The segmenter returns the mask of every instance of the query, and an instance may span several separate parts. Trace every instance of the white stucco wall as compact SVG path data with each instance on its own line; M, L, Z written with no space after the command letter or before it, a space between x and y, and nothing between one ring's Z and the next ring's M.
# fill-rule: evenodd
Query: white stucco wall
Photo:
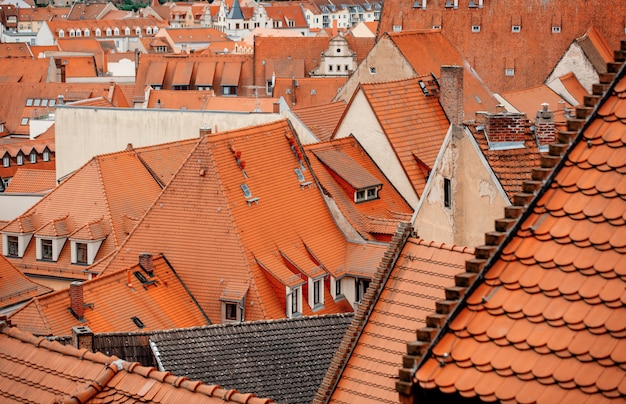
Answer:
M19 216L28 210L44 196L44 194L32 194L10 193L0 193L0 220L10 221Z
M58 180L79 168L96 155L124 150L130 142L134 147L139 147L198 137L200 128L206 126L212 129L213 133L272 122L281 119L280 114L248 113L154 109L127 109L57 106L56 111L55 138L56 156L56 175Z
M593 65L585 55L582 49L577 42L573 42L559 61L549 76L546 80L546 83L549 83L555 79L564 75L570 72L573 72L583 87L591 94L593 84L599 82L599 76Z
M412 185L381 127L378 122L363 93L360 90L355 96L346 113L336 133L336 138L348 137L351 133L356 138L394 186L410 205L414 210L417 206L418 198Z
M118 77L128 77L134 80L135 74L135 64L134 60L126 59L121 59L117 62L107 62L107 71L111 76Z
M422 199L414 216L414 227L419 237L426 239L460 246L475 247L484 244L484 233L495 230L495 220L504 217L504 208L510 204L505 194L471 134L465 129L455 135L450 130L434 166ZM452 201L450 208L444 207L444 178L451 179Z

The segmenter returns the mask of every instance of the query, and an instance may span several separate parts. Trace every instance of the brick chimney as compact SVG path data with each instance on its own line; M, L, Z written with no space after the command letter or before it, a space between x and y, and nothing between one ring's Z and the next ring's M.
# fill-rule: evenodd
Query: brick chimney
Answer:
M501 112L502 113L490 114L485 114L485 131L487 138L490 143L510 142L525 142L525 114L521 113L517 113Z
M202 126L199 131L199 137L204 137L209 135L212 133L212 129L205 124L205 125Z
M556 142L556 129L553 112L548 109L548 104L543 102L541 110L537 111L535 122L535 131L538 142L540 146L545 146Z
M84 318L84 314L85 308L83 296L83 286L81 281L75 281L70 283L69 293L70 297L70 307L73 312L78 319L81 320Z
M148 275L152 276L154 271L154 265L153 258L152 254L148 253L142 253L139 257L139 264Z
M449 120L452 125L461 125L463 121L463 77L464 69L460 66L441 66L441 78L439 79L440 87L440 102Z

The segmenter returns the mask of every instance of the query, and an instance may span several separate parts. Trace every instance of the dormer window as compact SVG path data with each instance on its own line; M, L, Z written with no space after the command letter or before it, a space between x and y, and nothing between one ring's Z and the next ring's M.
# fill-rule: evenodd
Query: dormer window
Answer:
M46 162L50 161L50 151L46 148L43 152L43 161Z
M561 31L561 27L559 26L552 26L552 33L560 33Z
M301 316L301 286L291 287L287 296L287 307L288 311L287 316L289 318L297 317Z
M20 151L17 156L17 165L20 166L24 164L24 156L22 152Z
M150 27L146 27L146 34L151 35L152 33L152 28Z
M119 28L115 27L117 28L114 28L114 36L119 36Z
M517 33L521 32L521 26L519 25L513 25L512 27L512 31L513 33Z
M141 29L140 27L136 27L135 32L135 33L137 36L141 35Z
M131 32L129 27L126 27L124 33L125 31L125 35L128 36L130 35L130 31Z
M69 36L71 37L75 37L76 33L75 35L75 31L76 30L72 29L69 32Z
M324 277L316 278L315 279L309 278L308 287L308 304L314 311L323 307L324 303Z
M473 32L480 32L481 30L481 26L479 25L472 25L471 30Z
M245 299L248 289L248 285L235 285L226 283L219 299L221 302L221 317L222 323L233 322L244 322L245 306Z
M85 37L89 37L90 35L90 31L89 29L85 29L84 34Z
M33 164L37 162L37 152L34 150L33 149L29 155L29 162Z
M40 259L43 260L52 261L53 259L53 247L52 240L50 239L40 239L41 257Z
M29 233L19 234L3 233L2 237L3 239L3 255L8 257L19 258L23 257L25 251L33 235Z
M107 28L106 31L106 36L111 36L112 34L112 30L109 28Z
M378 188L377 186L375 187L370 187L356 190L354 196L354 201L358 203L370 200L377 199L378 197Z
M18 257L19 255L19 240L17 236L7 236L6 239L7 239L6 244L7 242L7 251L6 256L13 257Z
M95 260L95 258L104 239L96 240L86 240L70 239L71 243L71 260L72 264L83 265L91 265Z
M58 34L59 38L63 38L64 36L64 31L62 30L60 30Z
M95 36L98 37L102 36L101 35L101 31L100 28L96 28L95 32Z
M3 167L9 167L10 165L10 156L7 154L6 153L3 157Z

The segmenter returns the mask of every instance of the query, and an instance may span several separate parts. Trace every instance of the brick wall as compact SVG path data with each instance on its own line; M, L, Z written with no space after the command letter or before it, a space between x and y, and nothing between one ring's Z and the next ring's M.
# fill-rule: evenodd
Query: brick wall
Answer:
M485 132L489 142L523 142L525 139L525 114L521 113L506 113L488 114L485 115Z
M463 75L464 69L460 66L441 66L441 76L439 80L440 86L440 103L444 110L449 120L452 125L461 125L463 121Z
M70 287L69 291L70 297L70 306L76 315L80 318L84 317L84 308L83 289L82 282L75 281L70 283Z
M537 139L540 145L548 145L556 141L556 127L553 112L548 109L548 103L542 104L542 109L537 112L535 122L535 131Z

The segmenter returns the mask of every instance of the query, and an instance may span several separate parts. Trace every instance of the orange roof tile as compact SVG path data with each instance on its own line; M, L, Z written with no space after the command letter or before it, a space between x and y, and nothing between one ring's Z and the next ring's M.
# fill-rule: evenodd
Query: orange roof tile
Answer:
M409 205L395 189L353 136L323 143L312 144L305 147L313 172L325 191L335 202L345 217L361 236L369 240L375 240L388 241L395 232L400 221L409 222L413 211ZM352 188L366 187L380 184L377 199L359 203L354 203L354 195L355 189L347 189L344 182L353 183Z
M21 83L43 83L47 82L48 74L48 70L50 67L50 61L46 59L18 58L0 58L0 82Z
M288 78L280 78L276 77L273 94L277 97L283 97L288 104L294 108L307 108L330 103L336 95L339 90L347 81L347 77L339 78L322 77L318 78L300 78L296 79Z
M548 109L553 112L555 122L562 124L566 122L566 108L571 111L572 105L546 85L544 84L538 86L522 90L501 93L501 96L514 107L518 111L524 113L532 121L534 121L537 111L541 110L543 102L548 104Z
M265 3L264 9L269 19L282 22L284 29L304 28L308 28L308 24L302 8L298 5L285 5L278 3Z
M449 122L439 102L438 91L434 85L432 77L427 76L383 83L366 83L361 85L361 89L367 100L379 124L401 163L418 196L421 196L426 184L428 173L434 164L449 127ZM425 94L419 82L425 83L434 90L430 94ZM425 171L423 166L429 167Z
M71 175L45 197L22 215L2 228L2 232L33 233L37 235L63 235L70 238L85 225L100 220L104 221L108 236L104 239L95 256L97 260L113 252L126 238L130 230L127 218L140 218L158 195L169 178L176 159L185 158L190 149L190 142L176 142L172 144L126 151L94 157L82 167ZM75 279L87 279L89 275L84 265L72 263L70 243L66 242L59 254L57 261L44 261L36 259L36 242L33 237L22 258L11 258L13 264L26 273ZM31 218L33 225L31 229L24 229L21 224L23 218ZM172 160L169 164L159 165L159 161L166 157L158 157L159 152ZM60 218L64 218L65 230L61 231L58 227ZM148 163L156 164L149 167ZM142 153L146 153L144 159Z
M324 142L330 139L346 107L346 103L342 101L294 109L293 112L304 125L316 136L319 141Z
M23 58L32 59L33 57L26 43L3 43L0 47L0 58Z
M472 257L472 251L468 249L431 242L413 238L409 238L402 246L398 259L390 270L389 279L374 296L371 310L363 325L353 319L353 326L360 325L362 328L356 338L351 335L343 337L353 339L351 354L342 361L340 357L343 352L338 353L333 362L340 364L342 370L332 391L328 392L330 396L329 403L354 402L397 402L397 394L394 389L397 376L397 361L392 359L400 357L406 352L406 342L415 339L415 329L425 327L425 318L433 312L433 301L441 298L441 290L450 285L452 278L463 270L465 261Z
M55 170L45 170L35 169L19 168L16 172L5 192L10 193L39 193L46 192L52 189L56 186Z
M585 34L576 40L583 50L585 54L596 70L600 73L606 73L606 67L607 63L612 62L614 57L612 48L610 48L606 40L599 29L592 26Z
M123 332L157 330L188 327L210 324L178 278L174 271L163 257L154 257L153 262L153 270L152 275L131 262L128 268L97 277L82 284L82 300L84 315L81 317L73 303L73 286L35 299L10 315L11 322L23 330L39 335L70 335L72 326L87 326L95 333L112 332ZM139 318L141 326L132 319Z
M215 111L263 112L268 113L274 112L274 104L278 102L278 99L264 97L260 98L250 97L233 97L235 98L215 96L212 91L196 90L179 91L177 90L152 90L149 95L147 108L154 108L177 109Z
M572 71L558 78L561 82L570 95L574 97L578 104L582 104L584 100L584 96L590 94L584 88Z
M250 404L266 404L273 401L256 397L252 393L244 394L234 390L227 390L215 385L207 385L200 381L192 381L183 376L178 376L149 367L142 366L136 362L127 362L116 357L63 345L56 341L51 341L3 324L0 333L0 366L3 370L3 378L0 384L0 394L9 401L38 402L42 403L61 402L69 404L79 403L124 402L132 403L147 402L159 403Z
M593 402L624 401L626 376L623 368L626 324L626 309L623 303L625 285L623 261L626 254L626 191L625 162L626 70L622 67L615 80L551 174L480 273L476 282L466 293L444 326L445 331L427 352L415 375L414 382L420 385L414 392L426 400L433 391L440 400L456 392L469 399L542 403L561 401Z
M245 303L245 320L285 318L285 286L292 286L307 282L303 274L320 265L326 274L335 274L344 264L348 242L336 225L317 187L302 187L294 169L302 169L306 181L313 181L312 175L293 151L286 136L296 138L288 122L282 121L202 137L179 171L107 266L106 272L124 265L126 255L143 251L152 251L164 254L212 321L219 322L221 318L221 304L219 298L227 284L250 283ZM319 313L346 311L349 305L336 304L329 295L325 301L325 310ZM305 303L302 315L312 313Z
M40 296L53 291L52 289L34 282L23 274L16 268L2 255L0 255L0 279L3 279L0 283L0 307L6 314L6 309L11 306L14 306L35 297Z

